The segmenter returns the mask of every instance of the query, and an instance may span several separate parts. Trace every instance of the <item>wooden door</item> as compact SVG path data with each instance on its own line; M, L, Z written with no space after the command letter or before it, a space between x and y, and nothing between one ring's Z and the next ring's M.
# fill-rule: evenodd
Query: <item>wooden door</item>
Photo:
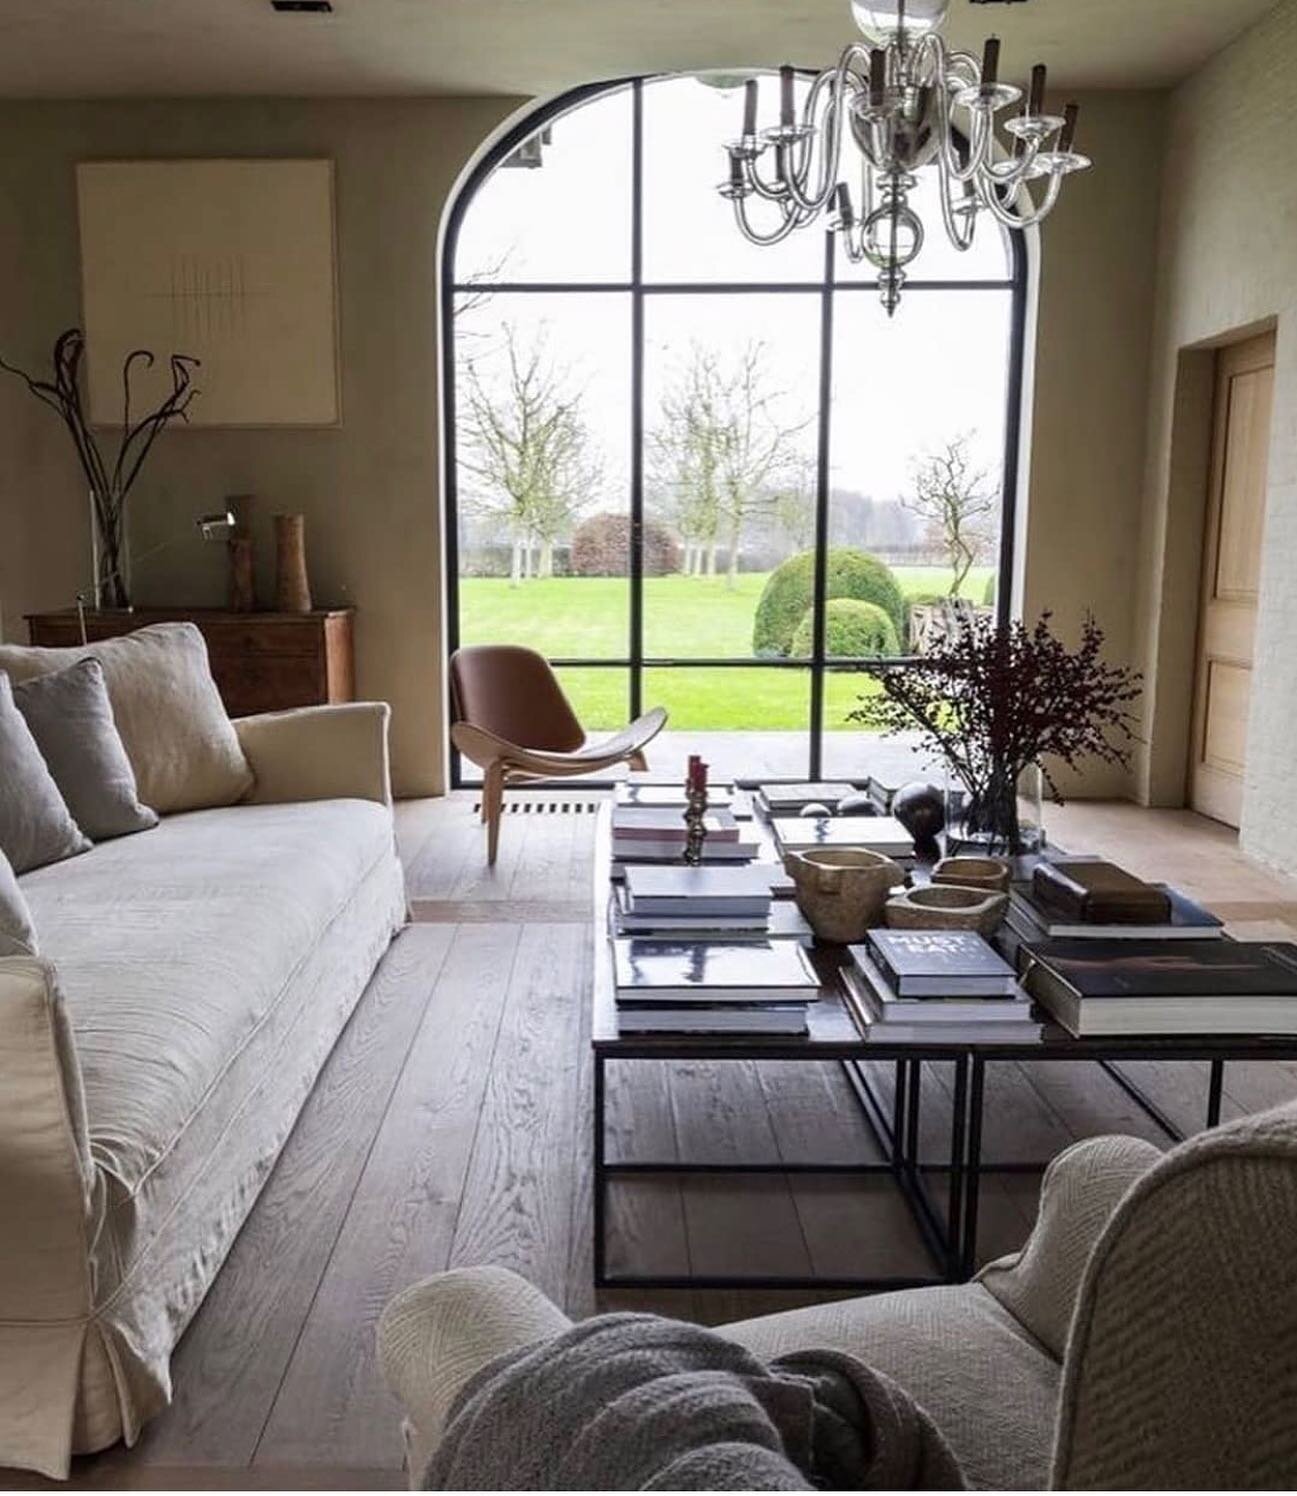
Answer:
M1209 496L1205 534L1190 772L1190 799L1194 809L1237 828L1240 820L1266 497L1275 351L1273 332L1221 350L1217 358Z

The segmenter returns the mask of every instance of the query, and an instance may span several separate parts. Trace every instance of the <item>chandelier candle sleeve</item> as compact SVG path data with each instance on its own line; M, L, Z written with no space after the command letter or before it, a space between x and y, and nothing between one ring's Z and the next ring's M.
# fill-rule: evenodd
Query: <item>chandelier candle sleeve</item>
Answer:
M779 124L761 131L756 80L749 79L744 90L743 136L729 145L730 171L717 190L732 202L738 228L755 245L775 244L829 214L848 260L876 269L881 299L890 316L899 304L910 266L922 250L926 228L909 200L925 174L935 175L942 225L957 251L972 247L979 222L987 217L1012 230L1040 224L1055 207L1064 177L1089 168L1090 161L1074 149L1077 113L1073 105L1061 116L1044 113L1047 73L1043 63L1033 69L1024 109L1010 118L1001 114L1024 99L1024 90L1000 81L1000 42L992 36L978 56L948 49L941 31L950 0L856 0L851 7L865 39L846 46L837 64L811 81L799 111L794 69L780 68ZM858 176L863 206L857 218L840 188Z

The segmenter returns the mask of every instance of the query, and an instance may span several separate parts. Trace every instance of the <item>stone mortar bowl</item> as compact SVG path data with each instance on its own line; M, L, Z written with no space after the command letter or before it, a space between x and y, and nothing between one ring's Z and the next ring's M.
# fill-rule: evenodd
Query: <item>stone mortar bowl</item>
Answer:
M845 944L861 941L868 929L882 924L884 906L891 891L905 884L904 870L886 856L861 848L825 848L787 854L784 868L795 884L796 902L820 941Z
M1006 893L944 884L906 890L893 895L886 902L885 917L888 928L915 930L970 930L988 937L998 928L1004 917L1008 902Z
M956 856L942 859L935 864L931 876L932 884L968 887L986 892L1008 892L1012 870L1009 862L1002 858L982 856Z

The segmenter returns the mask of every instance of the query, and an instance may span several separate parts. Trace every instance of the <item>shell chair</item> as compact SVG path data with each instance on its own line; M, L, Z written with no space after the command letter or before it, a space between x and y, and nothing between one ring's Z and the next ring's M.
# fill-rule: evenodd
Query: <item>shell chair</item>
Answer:
M451 741L458 751L483 770L482 819L487 826L488 864L495 865L505 787L520 781L588 775L624 762L636 771L647 768L643 750L666 724L666 709L656 706L612 737L590 744L550 665L541 654L520 646L489 645L460 648L451 656L449 669L452 716Z

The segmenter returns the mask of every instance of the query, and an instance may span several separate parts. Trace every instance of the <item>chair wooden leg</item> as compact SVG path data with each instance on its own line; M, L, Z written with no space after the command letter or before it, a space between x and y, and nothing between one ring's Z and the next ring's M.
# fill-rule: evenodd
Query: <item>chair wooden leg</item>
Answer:
M487 830L488 866L494 866L496 861L503 803L504 775L504 766L497 761L489 765L485 772L483 791L483 809Z
M628 767L633 771L637 771L641 772L646 771L648 767L647 760L643 751L638 749L630 754L627 759Z

